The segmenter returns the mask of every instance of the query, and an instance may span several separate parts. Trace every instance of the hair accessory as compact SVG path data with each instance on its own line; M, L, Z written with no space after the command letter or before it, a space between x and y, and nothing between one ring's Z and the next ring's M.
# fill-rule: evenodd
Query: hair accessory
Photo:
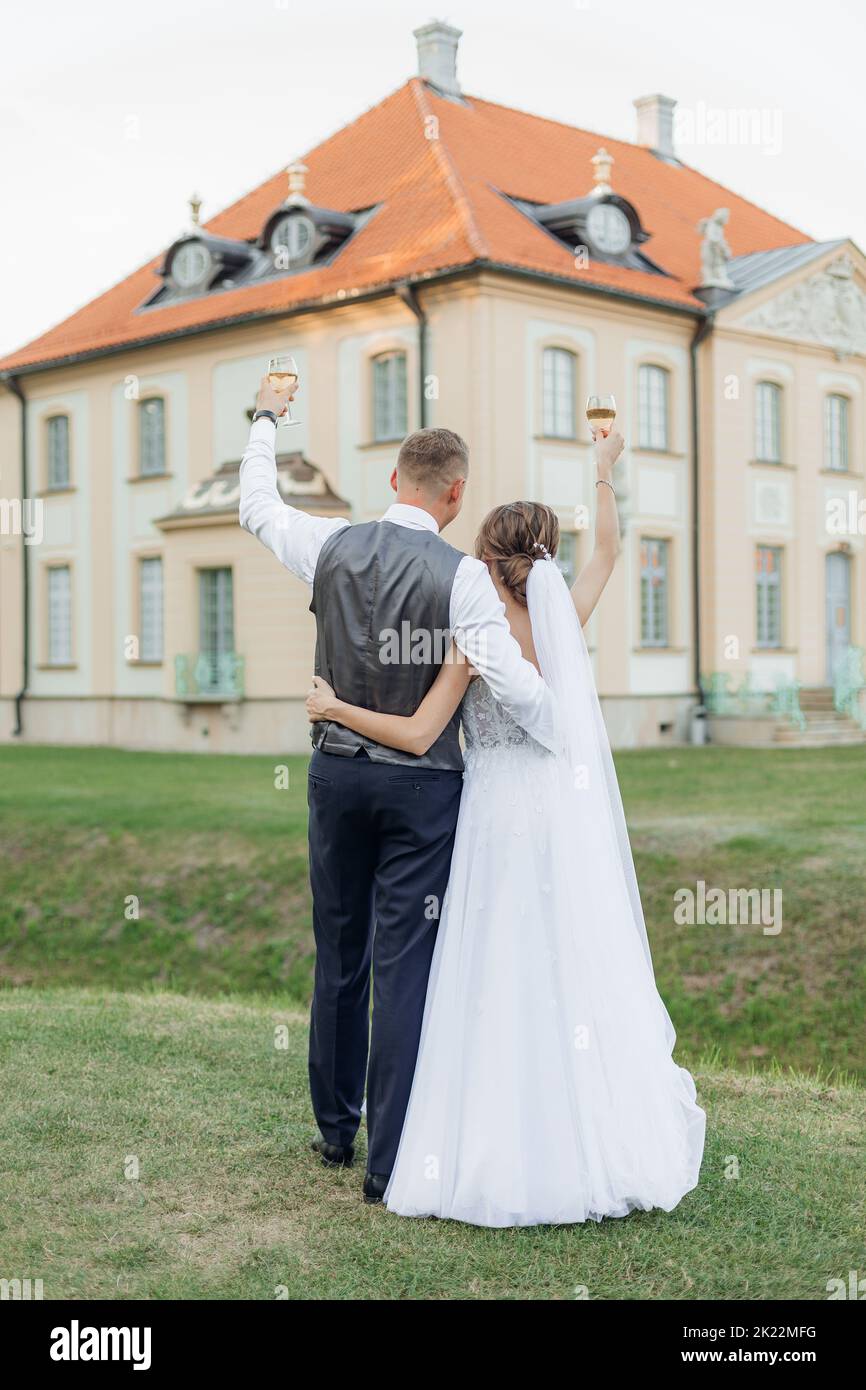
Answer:
M550 560L552 558L546 546L544 546L541 542L535 541L532 547L533 551L538 551L542 553L543 558Z

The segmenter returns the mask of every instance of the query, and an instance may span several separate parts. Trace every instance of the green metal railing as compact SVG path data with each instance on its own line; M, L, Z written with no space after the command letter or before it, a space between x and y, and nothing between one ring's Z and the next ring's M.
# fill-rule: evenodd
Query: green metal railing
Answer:
M788 721L801 730L806 729L806 718L800 707L801 682L779 678L774 689L770 690L757 688L749 672L736 689L732 688L732 679L729 674L716 672L702 678L701 687L704 706L709 714L744 718L751 717L774 717Z
M862 695L866 687L866 677L864 677L864 648L851 646L847 650L844 660L840 664L834 682L834 703L836 710L855 720L862 728L866 729L866 704Z
M235 652L222 653L179 654L175 656L175 691L179 699L194 702L214 701L219 702L242 700L244 696L244 658Z

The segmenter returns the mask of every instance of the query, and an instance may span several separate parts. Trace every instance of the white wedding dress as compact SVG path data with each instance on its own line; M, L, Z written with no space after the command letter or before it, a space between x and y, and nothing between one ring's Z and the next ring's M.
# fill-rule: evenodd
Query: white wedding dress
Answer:
M403 1216L434 1216L494 1227L620 1218L634 1209L671 1209L697 1184L706 1124L690 1074L672 1061L673 1029L655 985L618 789L583 638L567 589L552 561L536 561L528 586L529 608L540 669L565 709L562 754L550 754L517 726L480 678L473 681L464 702L465 780L450 876L432 967L415 1079L395 1166L385 1196L386 1207Z

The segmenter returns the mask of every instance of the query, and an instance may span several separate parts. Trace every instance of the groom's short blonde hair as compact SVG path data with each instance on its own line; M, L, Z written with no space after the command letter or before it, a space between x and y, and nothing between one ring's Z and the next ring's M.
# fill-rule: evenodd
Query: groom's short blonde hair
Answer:
M460 478L468 477L469 459L467 444L458 434L446 428L425 428L408 435L401 445L397 461L398 476L431 493L438 493Z

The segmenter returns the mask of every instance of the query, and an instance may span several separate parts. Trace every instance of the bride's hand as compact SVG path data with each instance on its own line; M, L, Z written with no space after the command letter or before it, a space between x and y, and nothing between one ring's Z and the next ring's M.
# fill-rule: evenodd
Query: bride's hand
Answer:
M601 478L610 479L614 465L624 449L625 443L623 435L613 427L606 436L600 431L593 433L593 438L596 448L596 458L598 474Z
M314 676L312 686L306 698L306 708L310 722L316 722L333 718L333 707L336 699L334 691L324 679L318 676Z

